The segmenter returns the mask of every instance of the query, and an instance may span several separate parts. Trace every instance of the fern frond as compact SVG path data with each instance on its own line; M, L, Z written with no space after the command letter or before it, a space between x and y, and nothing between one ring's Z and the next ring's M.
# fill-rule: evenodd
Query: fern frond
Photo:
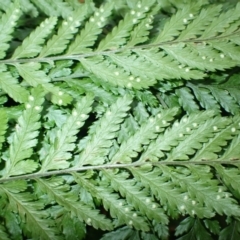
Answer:
M189 86L193 91L196 98L201 106L207 110L209 110L213 109L217 112L220 112L220 107L215 99L210 93L207 89L199 87L193 84L189 83L186 85ZM194 104L196 104L195 101ZM192 104L190 103L189 103L187 104ZM191 98L193 98L192 96Z
M239 19L238 13L240 9L240 4L238 3L235 7L231 9L226 12L222 13L214 19L214 17L211 22L211 23L205 30L201 37L204 38L210 38L220 33L224 33L225 34L226 29L228 29L230 24L234 22Z
M197 104L195 102L193 97L188 88L183 88L185 87L176 90L177 97L178 95L180 106L181 104L183 108L188 114L193 113L199 110L199 108Z
M160 32L156 39L155 39L153 43L165 42L174 40L180 33L182 31L186 28L186 25L190 19L191 22L191 19L197 12L199 8L199 3L197 4L189 4L180 10L178 10L176 14L172 16L168 22L166 23L165 24L163 28Z
M210 234L204 226L200 219L191 217L188 217L183 220L180 223L176 229L175 236L178 236L184 234L182 233L186 234L178 238L180 240L186 240L188 239L195 238L195 236L198 236L199 240L211 240L212 238Z
M79 81L77 80L72 79L67 81L67 85L71 88L71 94L74 94L75 99L76 98L81 94L85 92L92 93L95 97L96 95L97 100L102 101L100 102L106 103L110 105L111 103L116 101L116 97L108 91L98 86L91 81L92 80L87 79Z
M231 143L229 147L227 147L225 151L221 157L219 157L219 160L228 159L232 160L237 159L239 158L240 154L239 144L240 142L240 135L238 135L236 134ZM233 135L236 131L236 128L234 127L233 128L232 126L231 131Z
M65 239L70 239L75 240L84 239L86 231L86 227L84 223L79 221L77 217L73 217L70 213L67 213L63 215L59 222L59 226L62 230L63 236L64 234Z
M52 240L53 239L61 239L61 237L57 236L58 232L56 228L54 223L50 218L49 220L49 214L44 210L44 202L41 200L35 200L33 195L27 192L23 192L27 187L27 183L24 181L18 181L17 183L13 182L0 185L1 196L3 193L7 196L9 203L7 211L11 211L17 212L21 220L22 226L28 235L29 233L33 238L46 239Z
M141 43L143 43L147 41L150 33L150 31L153 27L151 26L153 22L152 16L156 14L158 12L159 8L158 6L155 6L150 12L146 13L145 19L144 19L136 26L134 28L130 34L129 39L131 39L127 42L126 46L135 46ZM135 13L138 14L138 13L139 12Z
M57 1L59 2L51 1L47 0L51 6L52 7L55 9L58 14L58 16L62 16L65 20L68 17L72 16L73 12L73 10L69 3L62 1L64 0ZM49 15L52 16L52 14Z
M37 85L41 85L50 81L50 79L45 73L45 72L40 70L41 66L41 64L32 62L33 63L17 64L15 65L20 75L26 82L32 86L36 87Z
M109 230L113 227L112 226L111 222L102 215L96 210L95 209L91 209L89 206L85 205L78 200L78 196L77 195L70 191L70 187L66 184L63 183L63 179L61 177L57 178L53 178L48 180L38 179L36 180L41 191L46 193L47 194L49 199L56 201L59 204L63 206L66 210L71 212L72 215L78 217L79 221L84 221L89 225L91 225L95 227L95 228L99 228L103 230Z
M0 121L1 175L0 188L0 234L3 239L75 239L92 238L88 235L94 227L100 232L118 230L102 237L113 239L113 233L119 234L118 238L163 239L168 237L173 219L179 222L186 216L175 232L182 239L193 238L206 240L222 234L226 239L231 230L233 236L239 236L238 221L240 214L239 201L240 123L240 93L239 82L240 40L240 3L235 3L220 5L217 0L193 2L174 0L142 0L108 1L88 0L83 3L76 0L10 0L6 1L0 0ZM225 230L217 219L219 215L227 219Z
M156 138L158 133L160 132L171 123L169 123L173 118L176 113L177 113L177 109L170 109L158 114L155 118L150 118L146 123L142 125L139 129L134 135L129 137L126 141L122 143L117 153L112 157L111 162L112 163L128 163L132 161L132 159L137 157L139 152L141 151L144 145L148 145L150 141L151 140Z
M120 199L119 195L114 193L112 189L105 183L100 186L95 186L91 182L80 175L74 173L73 176L75 177L75 181L84 186L88 189L90 193L98 199L102 199L101 200L105 209L109 210L111 217L116 218L115 224L116 226L120 226L124 224L128 224L129 226L133 226L138 229L144 229L147 231L149 228L147 224L142 217L138 216L138 215L131 205L127 204L124 199Z
M196 151L197 150L202 148L203 144L209 141L210 141L211 137L216 136L216 133L227 127L230 123L229 119L219 118L220 117L215 117L215 118L207 120L206 121L203 125L196 126L198 127L194 129L189 128L185 130L189 132L190 133L191 131L191 135L187 135L183 141L179 143L177 147L174 148L168 156L167 161L178 160L185 160L189 159L189 155L193 155ZM216 148L215 151L217 151Z
M222 89L220 89L214 86L214 85L212 86L207 86L207 87L211 92L214 97L226 111L232 113L233 115L239 113L239 107L236 102L229 93Z
M34 86L41 85L46 91L47 92L51 93L51 97L52 102L61 105L66 105L72 101L72 99L70 95L69 95L63 90L49 82L51 81L49 76L42 70L41 69L41 64L34 62L29 62L31 63L18 64L14 64L17 69L20 75L29 85Z
M221 166L216 165L214 166L217 171L217 173L220 178L223 182L228 188L232 194L233 195L238 197L239 199L240 195L240 191L238 187L239 185L239 166L238 168L234 167L228 169L228 168ZM227 193L225 193L225 197L229 197L229 194Z
M40 114L42 107L44 93L41 88L36 88L32 90L32 94L29 98L29 100L26 104L26 108L23 113L19 118L16 126L16 130L13 135L9 150L9 158L6 162L4 170L2 175L6 176L17 175L32 172L37 169L38 165L35 161L29 159L33 152L32 148L36 146L37 142L38 130L41 125L39 121L40 117Z
M219 131L217 130L216 134L207 141L209 142L205 142L200 150L198 150L194 157L190 160L197 161L203 159L209 159L214 160L219 158L218 153L220 153L223 147L226 146L229 140L233 139L234 135L237 136L237 132L236 130L238 126L239 118L235 118L235 120L238 122L229 125ZM230 159L232 158L228 158L226 159Z
M238 239L240 236L240 221L238 220L233 219L228 222L228 226L223 229L220 234L219 240L223 240L227 238L225 237L231 236L232 239Z
M155 168L151 171L147 171L139 169L137 171L134 169L130 169L135 178L142 183L142 185L148 189L151 189L151 193L161 202L162 205L172 206L167 208L167 214L173 216L177 216L178 212L187 212L190 216L194 216L196 214L202 217L209 217L213 216L213 213L207 209L201 206L197 205L193 205L191 199L183 192L181 188L175 186L175 184L170 181L166 181L165 176L164 178L160 177L162 172L160 169ZM157 205L149 203L150 206L155 209Z
M0 123L1 121L0 130L0 151L2 147L2 143L4 142L5 138L4 136L6 132L8 124L7 126L7 124L8 120L6 111L4 109L0 109Z
M67 20L63 21L61 26L58 30L58 33L51 38L42 49L41 54L40 52L39 57L46 57L46 56L59 54L61 53L67 48L68 44L78 30L78 26L79 27L86 16L87 12L87 8L86 5L82 7L77 11L75 11L73 15L69 16ZM75 41L77 40L76 38Z
M213 112L211 111L207 111L209 112L204 112L194 113L190 114L187 118L186 116L182 118L179 122L175 121L171 128L166 129L164 133L159 135L156 141L151 142L145 152L143 152L141 156L139 161L144 161L148 160L156 162L158 159L162 159L165 155L164 152L170 152L171 149L176 146L183 140L185 135L187 135L191 134L191 129L195 129L200 125L202 125L205 121L214 116Z
M88 164L99 164L104 163L107 154L109 150L108 150L112 145L112 139L116 137L117 133L116 133L119 129L119 125L127 114L126 112L129 110L129 105L131 101L127 95L123 98L119 98L109 109L100 120L97 124L95 131L95 134L91 136L86 145L84 151L80 153L80 155L76 161L75 166L76 167Z
M98 36L102 31L102 29L107 22L107 19L111 13L113 6L114 5L110 2L109 2L102 6L101 6L89 20L86 24L84 29L82 30L80 34L76 36L75 41L70 45L68 49L67 54L73 55L74 54L80 54L84 52L88 52L91 51L91 48L95 41L97 40Z
M168 224L168 219L161 208L160 207L149 195L149 193L146 189L142 189L142 185L137 183L138 182L134 179L128 179L130 175L125 172L121 172L123 173L117 172L113 173L113 171L109 170L104 170L102 171L104 175L109 181L112 188L116 191L120 192L121 196L127 199L127 202L135 207L143 216L147 216L150 220L153 219L158 222L160 222L163 224ZM150 202L152 205L152 207L149 207Z
M62 128L57 131L55 136L50 143L51 145L48 154L45 159L42 159L42 163L40 172L44 172L49 170L58 169L63 169L69 167L70 162L66 161L71 158L72 154L70 152L74 150L75 146L74 143L77 139L76 135L81 127L82 127L85 121L88 117L88 115L91 110L91 106L93 101L92 97L89 96L82 98L82 99L76 106L76 107L72 112L71 116L67 117L65 124L63 124Z
M28 13L31 17L35 17L39 16L39 12L35 5L31 3L30 0L19 0L20 5L25 7L21 9L23 10L22 11L26 13L27 15Z
M192 205L195 206L197 205L208 208L209 213L213 214L213 210L214 211L221 215L225 214L228 215L238 216L240 213L240 208L234 203L236 203L234 199L230 197L230 193L226 192L223 186L218 186L218 181L212 179L212 175L210 167L206 166L205 167L193 166L189 166L187 170L182 168L182 171L177 171L181 169L173 171L165 166L160 166L161 170L163 171L162 176L166 178L171 178L174 184L175 184L188 192L187 196L196 200L192 200ZM198 217L202 218L200 211L199 213L196 213ZM206 183L206 178L208 180Z
M207 8L203 8L198 15L195 16L195 14L191 13L185 19L185 21L183 20L185 22L186 26L185 30L181 32L177 39L182 41L183 40L194 38L196 38L203 33L206 28L212 21L212 19L218 16L219 16L221 9L221 5L215 6L214 5L212 6ZM187 22L190 21L189 23Z
M21 17L21 10L18 8L20 7L16 0L16 2L14 4L10 4L6 10L6 13L1 16L0 25L0 59L3 59L6 55L6 49L7 51L9 47L9 43L8 43L11 39L12 38L11 36L12 32L13 34L14 28L17 24L17 20Z
M149 9L153 3L153 0L146 5L145 6L140 3L135 6L132 10L125 15L124 19L120 21L118 26L114 27L113 29L99 44L97 51L102 51L110 49L114 49L118 48L122 46L126 43L131 31L132 31L134 25L135 25L140 22L141 19L145 18L146 13L150 10Z
M31 33L29 37L25 38L22 44L15 50L13 54L12 59L27 58L34 57L39 54L42 48L43 43L44 43L46 38L48 37L52 30L55 26L57 22L57 18L55 17L51 17L42 22L39 27L38 27L32 32Z
M0 225L0 229L1 239L4 240L11 240L6 230L3 226Z
M57 12L58 11L54 8L55 7L51 5L53 4L48 1L35 0L31 0L32 3L43 12L49 16L61 16L61 13Z

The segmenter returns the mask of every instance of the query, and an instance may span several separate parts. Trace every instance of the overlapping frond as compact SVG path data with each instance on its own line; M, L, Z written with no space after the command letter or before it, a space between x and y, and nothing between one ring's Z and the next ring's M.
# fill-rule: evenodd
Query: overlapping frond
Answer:
M38 144L37 138L39 133L39 129L41 126L40 119L40 115L42 108L44 93L41 87L40 88L36 88L32 90L32 95L29 96L29 100L26 104L26 108L23 113L19 118L15 127L15 130L12 136L10 141L9 156L6 161L6 165L2 174L3 176L7 176L23 174L35 171L37 169L38 165L36 161L30 159L33 153L33 148Z
M83 125L85 121L88 117L88 115L91 110L92 101L92 97L88 96L87 97L83 97L81 101L77 105L75 109L73 109L72 113L66 120L62 127L56 131L55 135L51 138L49 143L50 147L48 150L48 154L45 154L44 159L41 159L42 163L41 168L41 173L49 170L57 169L61 169L68 168L71 162L66 161L71 158L72 154L71 153L75 147L75 142L77 138L76 135L79 131L79 130Z
M158 239L167 237L168 225L172 218L179 219L186 216L177 228L175 235L183 239L197 235L197 239L208 239L220 235L223 240L230 233L238 238L240 210L239 205L240 120L239 114L240 106L239 70L240 52L240 4L224 5L190 1L127 0L116 3L112 1L97 2L91 1L14 0L0 1L1 16L0 21L0 139L1 158L0 171L0 239L83 239L88 229L93 228L108 232L118 227L119 238L135 234L141 239ZM226 226L221 227L214 216L223 216L227 219ZM113 231L111 235L106 234L102 239L112 239Z
M35 238L44 239L60 239L62 238L56 235L58 232L56 226L52 227L55 225L53 219L49 219L49 214L44 208L44 201L39 199L38 202L31 193L23 191L27 189L27 185L26 181L20 181L16 182L12 182L0 185L1 196L6 196L8 204L4 206L4 211L0 213L2 217L5 216L7 221L6 226L13 226L17 227L19 222L18 215L21 219L23 231L30 235ZM18 237L15 232L13 228L11 234L16 237ZM22 230L18 229L20 230L19 234L21 234ZM15 215L17 212L18 216Z

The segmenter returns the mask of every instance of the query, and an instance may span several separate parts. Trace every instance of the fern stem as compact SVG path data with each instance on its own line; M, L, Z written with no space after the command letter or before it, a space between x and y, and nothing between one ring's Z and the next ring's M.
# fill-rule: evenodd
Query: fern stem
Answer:
M182 43L202 43L210 41L214 41L230 37L236 35L240 34L240 30L230 34L222 36L206 38L204 39L191 39L179 41L176 40L163 42L162 43L152 44L140 45L132 47L123 47L119 49L110 50L102 51L97 51L89 53L80 54L74 55L65 55L49 57L40 58L36 57L37 58L23 59L14 59L0 60L0 64L14 64L18 63L39 62L50 62L60 60L79 60L80 58L84 58L97 56L102 55L106 55L118 53L125 51L139 49L145 49L164 46L165 45L170 45Z
M0 179L0 183L1 183L23 179L33 179L52 176L54 175L69 174L76 172L81 172L89 170L113 169L116 168L123 168L140 167L146 165L158 166L160 165L179 166L179 165L183 166L192 165L207 165L211 166L220 165L233 165L240 164L240 160L226 161L209 160L203 161L175 161L167 162L169 161L151 162L137 162L126 164L105 164L93 166L87 166L76 168L72 168L61 170L52 171L41 173L36 172L38 173L29 174L18 176L4 178Z

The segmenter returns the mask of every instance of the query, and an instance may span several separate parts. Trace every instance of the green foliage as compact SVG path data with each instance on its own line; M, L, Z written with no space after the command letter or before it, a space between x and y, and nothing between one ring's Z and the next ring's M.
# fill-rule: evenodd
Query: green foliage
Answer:
M220 4L215 1L162 1L152 0L98 1L86 0L84 4L73 0L10 0L6 1L0 0L0 150L0 239L94 239L108 240L113 239L167 239L172 235L181 239L238 239L240 235L239 181L240 173L240 76L239 72L240 52L240 4L236 1Z

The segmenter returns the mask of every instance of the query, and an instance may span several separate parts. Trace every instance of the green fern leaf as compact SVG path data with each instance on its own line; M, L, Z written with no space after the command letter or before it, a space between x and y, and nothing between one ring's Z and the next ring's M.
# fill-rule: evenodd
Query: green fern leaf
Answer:
M32 94L29 98L29 102L26 105L26 109L23 113L19 118L16 126L16 130L13 135L9 151L9 158L6 162L6 165L3 174L5 176L17 175L22 174L29 172L33 172L38 167L37 163L32 160L24 161L29 158L30 158L33 152L32 148L36 146L37 142L38 130L41 126L39 122L41 109L42 107L44 93L41 88L36 88L32 90Z
M193 113L199 110L199 108L197 104L195 102L192 95L189 90L188 88L181 88L177 90L176 89L176 93L179 98L179 102L181 106L182 105L183 108L188 114Z
M85 92L91 93L98 98L101 102L106 103L110 105L111 103L116 101L116 97L108 91L107 91L99 86L98 86L90 80L88 79L79 81L77 80L72 79L67 81L68 86L71 88L71 92L76 98L81 94Z
M220 57L223 58L227 57L236 61L237 63L240 59L240 54L239 45L237 45L234 43L229 43L228 41L228 44L224 42L214 41L212 41L210 45L221 52ZM239 5L240 7L240 4Z
M22 103L27 101L29 93L28 92L26 89L20 86L17 80L14 76L12 76L10 72L7 71L7 69L6 65L1 65L0 68L1 72L0 73L0 87L11 97L16 101Z
M204 7L196 17L192 12L187 18L185 18L186 25L187 23L186 27L180 34L177 38L177 40L184 40L193 38L197 38L197 36L202 35L203 32L206 28L212 21L212 19L218 16L219 16L221 9L221 5L220 5L213 6L215 5L212 6L204 9ZM190 21L189 23L187 22Z
M164 151L165 151L169 152L172 148L176 146L183 140L185 135L187 135L191 134L191 129L196 129L199 125L203 124L203 123L214 115L212 111L208 111L206 112L193 113L186 117L186 116L182 118L180 122L176 121L175 122L170 129L168 129L162 134L160 134L156 140L150 143L146 151L142 153L140 160L141 161L145 161L148 159L155 162L158 161L159 158L163 158L165 156Z
M8 120L6 111L4 109L0 109L0 123L1 121L0 130L0 150L2 147L2 143L4 142L5 138L4 136L6 132L7 128L7 124Z
M130 41L128 41L127 46L135 46L139 44L139 43L143 43L147 41L150 31L153 27L151 25L153 21L152 16L156 14L159 9L158 5L153 8L153 10L146 14L146 17L135 27L134 28L130 35Z
M149 68L152 69L154 66L154 73L158 76L156 77L158 80L167 79L172 79L176 78L177 79L182 78L187 80L192 79L202 79L205 75L204 73L194 69L190 69L189 67L185 67L186 61L190 55L189 51L185 54L179 49L183 50L182 44L173 44L175 45L162 47L168 54L163 51L159 51L155 48L148 50L134 50L139 56L144 57L143 64L147 60L149 64L153 65ZM197 58L193 58L195 68L197 64ZM178 49L178 54L173 53ZM180 64L183 63L184 65Z
M8 197L9 204L8 208L17 213L20 217L23 229L27 232L31 234L33 238L46 239L57 239L59 240L63 238L56 236L58 232L56 228L52 227L54 224L52 220L48 219L49 214L44 210L44 204L42 200L35 201L34 196L30 193L22 192L23 188L27 189L27 183L23 181L17 181L19 182L14 184L10 183L0 185L0 191Z
M213 167L215 167L220 178L228 188L229 188L233 195L237 196L239 199L240 195L240 191L238 187L239 185L239 168L232 168L234 167L228 169L225 167L218 165L217 165ZM225 197L229 197L229 194L227 193L225 193Z
M6 230L3 226L0 225L0 229L1 239L4 240L11 240L9 237L9 236Z
M19 4L18 5L16 0L15 4L10 4L6 10L6 13L1 16L0 27L0 50L1 48L0 55L0 59L4 58L6 55L6 50L8 50L9 46L8 42L12 39L11 33L12 34L17 23L17 21L21 16L21 10L18 8L20 7Z
M50 83L46 83L42 84L42 86L46 91L50 93L52 103L59 105L63 105L64 106L68 104L72 101L72 98L69 94L68 95L64 89L60 88L57 86ZM42 72L43 71L40 71L40 75Z
M120 226L124 224L128 224L129 226L133 226L137 229L143 229L147 231L149 228L146 222L139 216L138 215L131 205L126 204L125 200L121 199L119 199L119 195L115 194L111 188L104 183L102 186L95 186L89 181L84 178L79 174L74 173L73 176L75 177L75 181L84 186L89 190L91 194L97 198L102 200L105 209L110 211L110 215L114 218L116 218L115 222L116 226Z
M181 237L177 238L179 240L186 240L190 239L194 240L198 239L199 240L210 240L212 239L210 234L208 233L206 229L200 221L201 220L190 217L188 217L181 221L179 226L177 228L175 234L177 236L181 235L186 232L188 232L188 233ZM197 235L197 239L196 237Z
M86 234L86 229L85 224L84 224L78 220L78 218L70 216L72 215L68 213L67 215L66 213L64 217L63 215L63 218L61 222L62 228L63 229L62 231L65 237L65 239L79 240L84 239L84 238Z
M51 5L53 4L48 1L35 0L31 0L32 3L43 12L49 16L58 16L61 14L59 13L58 13L56 9Z
M217 87L224 89L228 91L229 93L235 100L238 104L239 106L240 104L240 88L238 87L239 83L239 77L236 73L235 75L233 75L229 78L227 82L224 83Z
M29 1L31 0L19 0L20 6L24 6L24 8L22 8L22 11L27 14L28 14L32 17L35 18L39 16L39 14L38 9Z
M61 26L58 31L58 33L51 38L42 49L41 54L40 52L39 57L46 57L46 56L59 54L63 52L66 49L69 42L73 38L74 34L78 31L78 27L80 26L82 21L83 21L85 16L87 12L87 10L86 6L81 8L77 11L71 16L69 16L67 20L63 21Z
M206 87L211 91L211 92L214 97L226 111L232 113L233 115L239 113L239 107L234 99L229 94L229 93L222 89L220 89L214 86L215 85L211 86L210 85Z
M203 125L199 125L196 129L192 129L188 128L190 134L191 131L191 135L189 135L175 148L174 148L168 156L167 161L178 160L187 160L189 159L189 155L193 155L196 151L197 149L201 149L204 143L208 142L210 139L212 137L222 129L228 126L230 122L229 119L219 118L221 117L215 117L217 118L207 120Z
M142 189L142 186L139 184L137 184L136 180L126 180L129 176L129 174L116 172L114 173L111 171L104 170L103 172L105 177L108 178L112 188L116 191L119 191L122 197L126 198L128 203L134 205L140 212L143 216L147 216L149 219L153 219L158 222L160 222L163 224L168 224L168 219L166 215L165 215L163 211L157 203L150 198L152 197L147 197L149 192L145 190L147 189ZM151 201L152 206L156 206L149 209L149 205Z
M232 240L240 238L240 222L237 220L232 220L228 225L228 226L223 229L220 234L219 240L223 240L227 238L227 239Z
M178 36L180 31L184 30L189 19L190 21L192 16L194 16L199 8L199 3L197 4L189 4L180 10L178 10L176 14L173 15L170 19L164 26L160 33L154 41L154 43L165 42L174 40L174 38Z
M107 22L107 19L111 13L113 6L114 5L110 2L109 2L102 6L101 6L89 20L86 24L84 29L80 32L80 35L77 35L74 42L70 45L68 49L67 54L80 54L84 52L88 52L91 51L90 47L92 47L98 36L102 31L102 29Z
M71 6L69 5L70 4L61 0L60 0L56 2L54 1L50 1L51 8L52 6L56 11L58 15L58 16L62 16L65 20L68 16L69 17L73 15L73 10ZM49 15L52 16L52 14Z
M57 22L57 18L55 17L51 17L42 22L40 26L38 27L32 32L31 33L29 37L25 38L21 46L20 46L15 50L13 54L12 59L27 58L34 57L39 54L42 48L42 46L45 41L45 40L52 31L52 30L55 26Z
M121 131L120 129L118 136L117 141L120 145L122 143L136 132L139 128L138 124L134 118L130 115L121 125Z
M220 108L217 102L207 89L199 87L191 83L186 84L192 89L196 98L199 102L200 105L207 110L209 110L213 109L217 112L220 112Z
M160 201L162 205L166 205L170 207L167 208L167 213L172 216L176 216L177 212L175 211L182 212L187 212L191 216L198 215L201 217L209 217L213 216L213 213L207 209L201 206L197 205L193 205L191 199L189 199L188 194L182 192L181 188L176 187L175 184L170 181L167 181L165 177L161 179L161 170L156 168L151 171L147 171L139 169L136 172L136 169L130 169L135 178L142 183L142 185L148 189L151 189L151 193ZM149 203L150 206L155 209L157 205Z
M219 214L228 214L236 216L240 215L240 208L235 204L235 200L232 198L230 198L230 194L225 191L223 187L217 187L218 181L216 180L212 180L212 175L209 167L189 166L188 167L189 170L182 169L182 171L172 171L167 167L161 165L161 169L163 172L162 176L166 177L171 177L171 180L178 186L180 185L183 189L188 191L188 196L193 199L192 202L193 207L198 205L206 207L209 211L215 211ZM198 211L197 216L202 217ZM202 178L199 178L199 174L201 174ZM208 182L206 183L205 179L208 179ZM195 214L195 209L192 213Z
M50 81L49 77L46 75L44 71L40 70L41 66L41 64L40 63L30 62L31 63L20 64L16 64L15 66L17 69L20 75L26 82L32 86L36 87L37 85L41 85Z
M83 152L82 151L76 162L75 167L84 165L89 164L93 165L94 164L99 164L104 163L106 154L107 154L112 144L112 139L118 134L116 133L119 129L119 125L123 120L124 117L126 117L126 113L129 109L129 105L131 101L127 95L126 97L118 99L109 109L100 120L97 124L94 135L90 138Z
M75 147L74 142L77 140L76 135L81 127L82 127L85 121L88 117L88 115L91 110L91 106L93 101L92 97L88 96L83 98L76 106L76 108L72 111L72 115L67 118L61 129L57 131L55 138L52 140L50 148L48 154L45 159L42 159L42 163L40 172L44 172L49 170L58 169L63 169L69 167L70 162L66 161L71 158L72 154L70 152L74 150Z
M158 114L155 118L150 118L146 123L142 125L139 129L134 135L129 137L126 141L122 143L120 147L118 152L112 157L111 162L112 163L127 163L132 162L132 158L136 158L138 156L138 152L142 152L141 151L144 145L148 145L150 141L151 140L156 138L158 133L164 130L164 128L168 126L171 123L169 123L173 118L173 116L177 113L177 109L170 109Z
M228 28L230 24L239 19L238 13L240 9L240 4L237 4L236 7L231 9L226 12L222 13L214 19L212 19L211 23L205 30L201 37L204 39L204 38L208 38L213 37L220 33L224 33L227 28Z
M230 124L229 126L225 126L225 128L220 130L221 131L216 132L213 137L209 139L209 141L204 143L202 147L195 155L191 160L198 161L202 159L209 159L213 160L218 159L218 154L222 149L223 147L227 145L228 141L232 139L236 133L236 125L238 124Z
M51 178L53 179L46 180L40 179L36 179L39 188L48 195L48 198L55 200L58 204L63 205L66 210L71 212L72 215L77 217L81 221L85 221L88 225L92 225L93 227L102 229L103 230L110 230L112 227L111 222L102 215L96 210L95 209L91 209L89 206L85 205L79 201L78 202L78 197L75 193L69 192L69 185L63 184L63 179L61 178Z
M239 145L240 141L240 135L236 135L233 139L229 147L228 146L224 153L220 158L219 156L219 160L227 160L225 159L232 160L239 159L240 153ZM234 133L236 130L236 128L234 127L231 128L232 133Z
M102 57L93 57L90 59L81 59L81 62L84 67L87 70L92 73L96 76L104 81L106 81L115 86L125 87L138 89L147 88L147 87L152 85L155 83L155 79L142 79L138 78L134 79L134 76L129 76L129 75L124 69L117 66L107 59L103 59ZM139 64L138 67L140 67Z
M132 30L134 25L135 25L140 22L141 19L145 18L146 14L153 3L153 1L146 4L149 6L144 7L140 2L137 6L124 16L124 19L120 21L118 26L114 27L112 31L106 37L106 38L101 41L97 49L98 51L102 51L110 49L115 49L122 46L126 44L127 38Z

